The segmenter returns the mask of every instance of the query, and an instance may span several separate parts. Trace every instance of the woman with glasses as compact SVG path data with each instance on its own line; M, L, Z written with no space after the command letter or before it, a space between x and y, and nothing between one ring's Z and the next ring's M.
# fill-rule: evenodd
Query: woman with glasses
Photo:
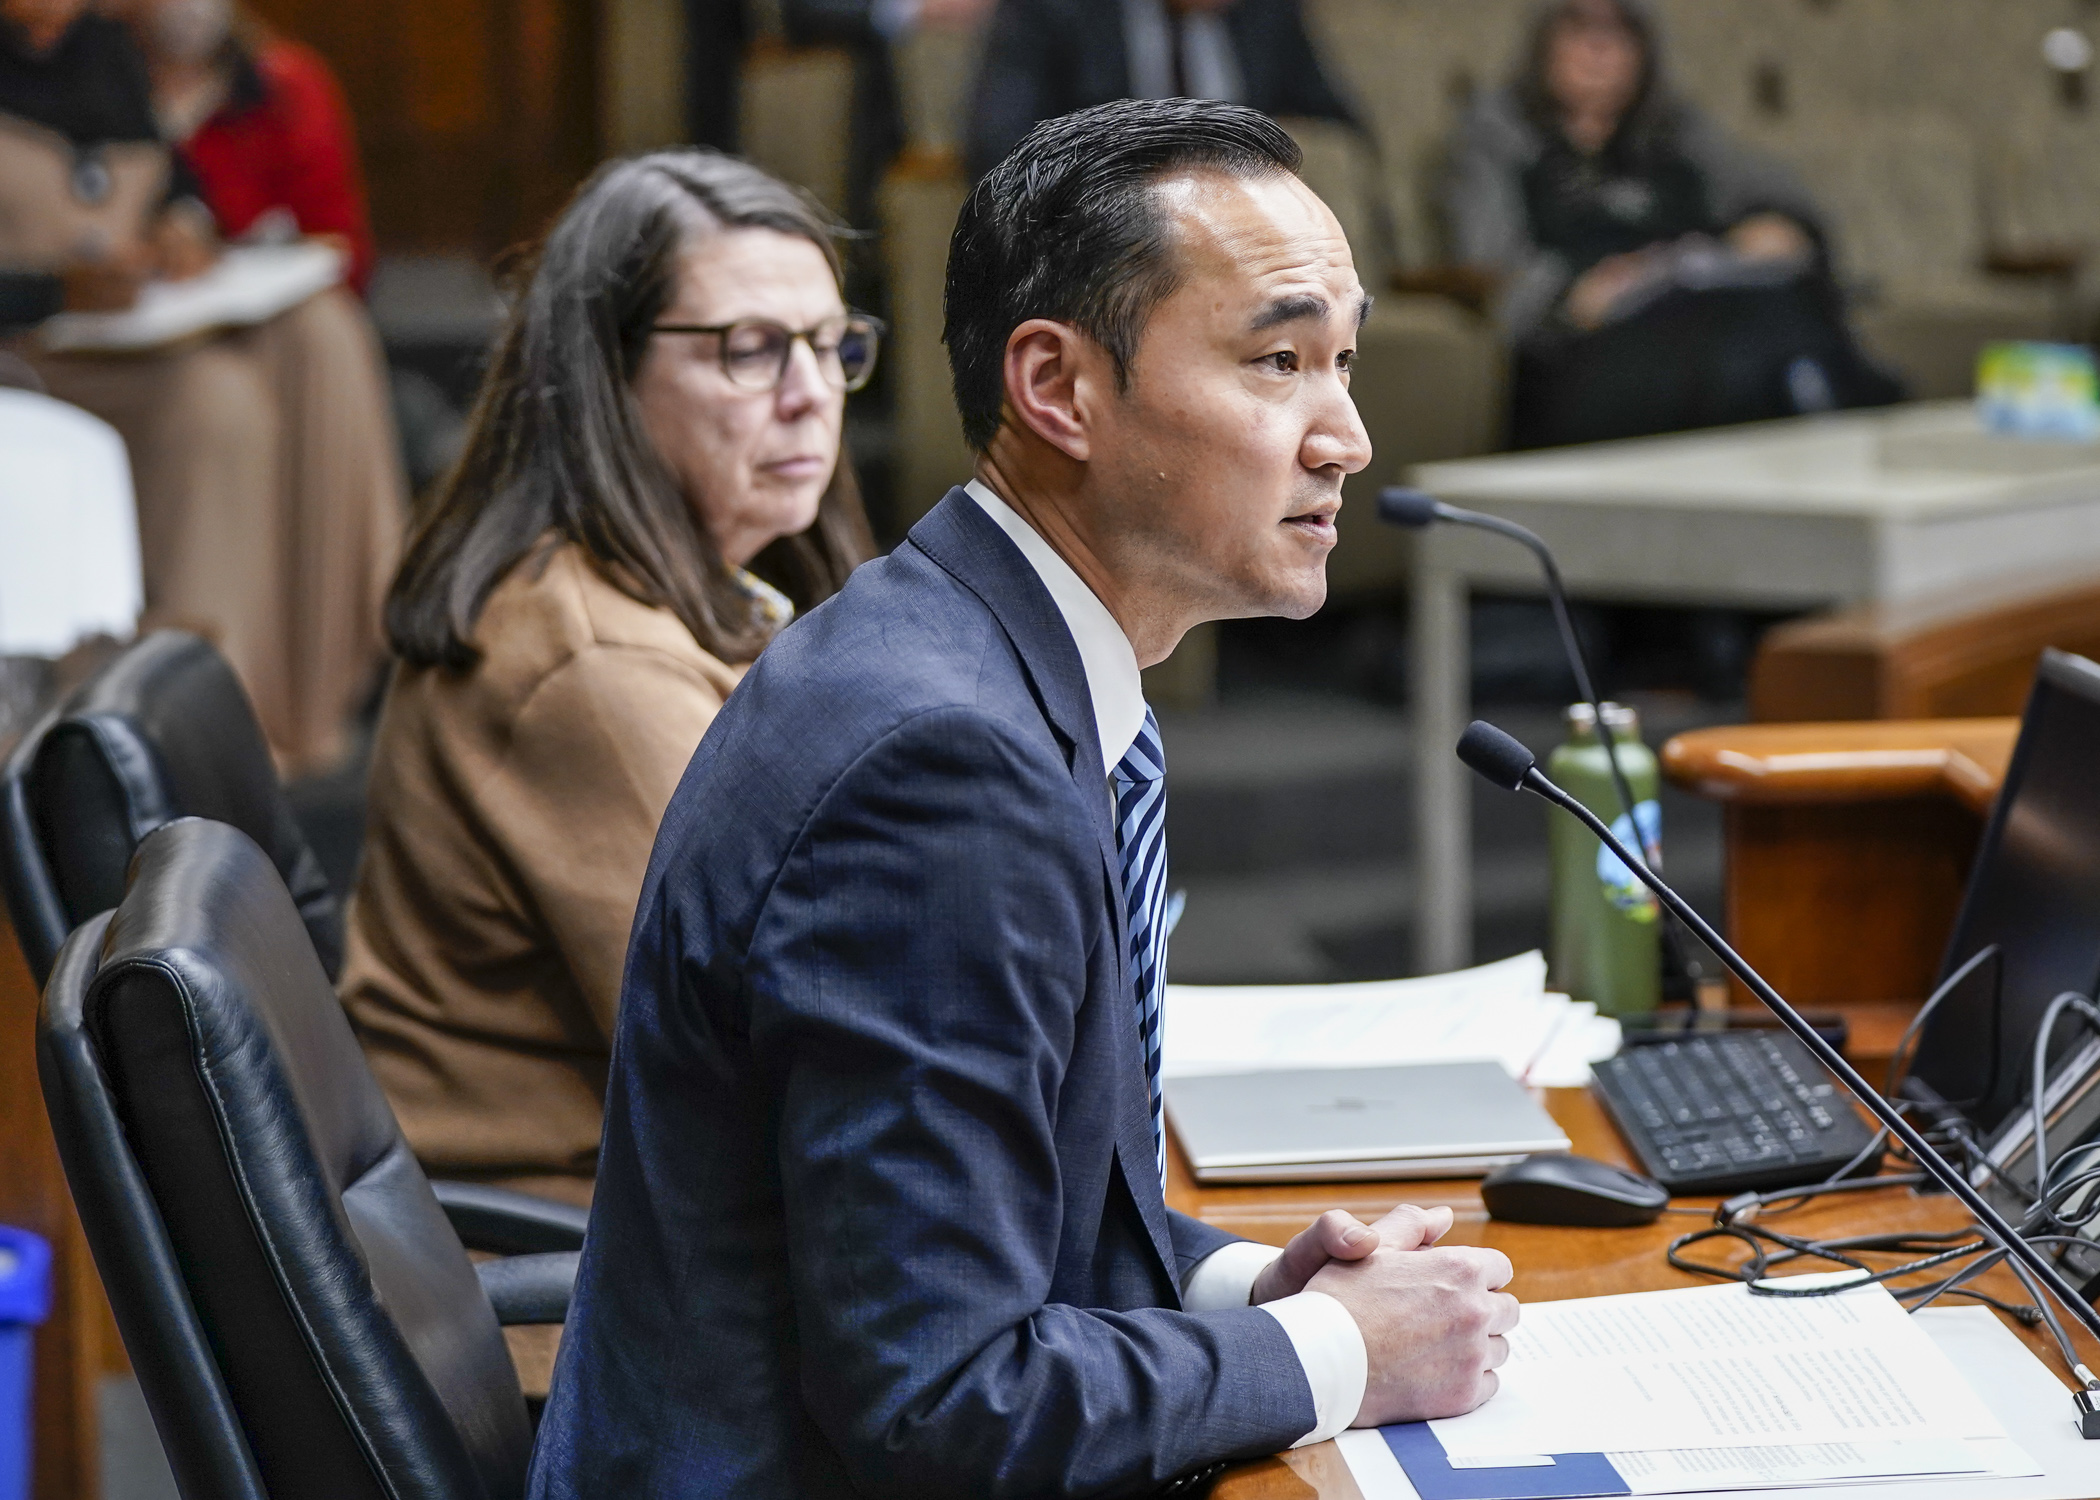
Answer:
M610 164L581 189L524 272L474 410L464 452L420 515L387 605L388 634L399 660L375 741L364 858L350 916L342 995L412 1146L431 1173L498 1183L588 1204L594 1174L609 1050L630 924L660 816L701 736L752 660L791 616L834 593L872 548L840 437L845 402L873 369L880 326L843 305L832 223L800 193L735 158L685 149Z

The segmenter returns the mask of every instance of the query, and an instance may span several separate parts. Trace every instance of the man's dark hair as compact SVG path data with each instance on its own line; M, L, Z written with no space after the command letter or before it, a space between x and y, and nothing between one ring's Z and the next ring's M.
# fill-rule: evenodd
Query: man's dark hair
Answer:
M1292 139L1269 118L1243 106L1180 98L1112 102L1040 123L976 185L961 211L951 242L946 285L944 331L965 438L981 452L998 429L1003 399L1003 358L1008 337L1023 322L1039 317L1069 324L1098 342L1111 355L1120 389L1127 388L1129 368L1149 314L1179 285L1171 228L1152 189L1165 176L1207 169L1248 176L1297 173L1302 157Z

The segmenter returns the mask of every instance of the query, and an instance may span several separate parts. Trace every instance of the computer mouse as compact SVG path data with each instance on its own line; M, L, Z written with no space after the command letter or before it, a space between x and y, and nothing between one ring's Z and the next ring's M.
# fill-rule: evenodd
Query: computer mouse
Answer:
M1488 1175L1481 1184L1481 1197L1490 1215L1497 1219L1532 1224L1586 1227L1624 1227L1654 1222L1668 1202L1669 1193L1654 1180L1602 1161L1562 1152L1536 1153Z

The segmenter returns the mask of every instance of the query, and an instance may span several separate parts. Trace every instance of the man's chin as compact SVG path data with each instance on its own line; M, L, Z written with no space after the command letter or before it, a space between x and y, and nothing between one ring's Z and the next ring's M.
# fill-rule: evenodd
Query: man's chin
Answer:
M1297 576L1274 580L1271 587L1262 592L1262 602L1247 615L1303 619L1316 613L1326 602L1328 589L1324 558L1318 566Z

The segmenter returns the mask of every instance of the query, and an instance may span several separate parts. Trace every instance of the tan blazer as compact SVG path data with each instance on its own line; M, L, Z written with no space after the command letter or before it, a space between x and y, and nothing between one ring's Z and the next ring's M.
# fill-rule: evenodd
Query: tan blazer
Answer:
M364 858L350 914L342 996L415 1153L434 1175L478 1178L587 1203L598 1149L609 1053L629 933L658 822L701 736L745 669L711 657L670 612L638 603L609 584L575 545L553 545L520 564L491 594L475 632L485 656L469 673L402 667L389 692L375 742Z

